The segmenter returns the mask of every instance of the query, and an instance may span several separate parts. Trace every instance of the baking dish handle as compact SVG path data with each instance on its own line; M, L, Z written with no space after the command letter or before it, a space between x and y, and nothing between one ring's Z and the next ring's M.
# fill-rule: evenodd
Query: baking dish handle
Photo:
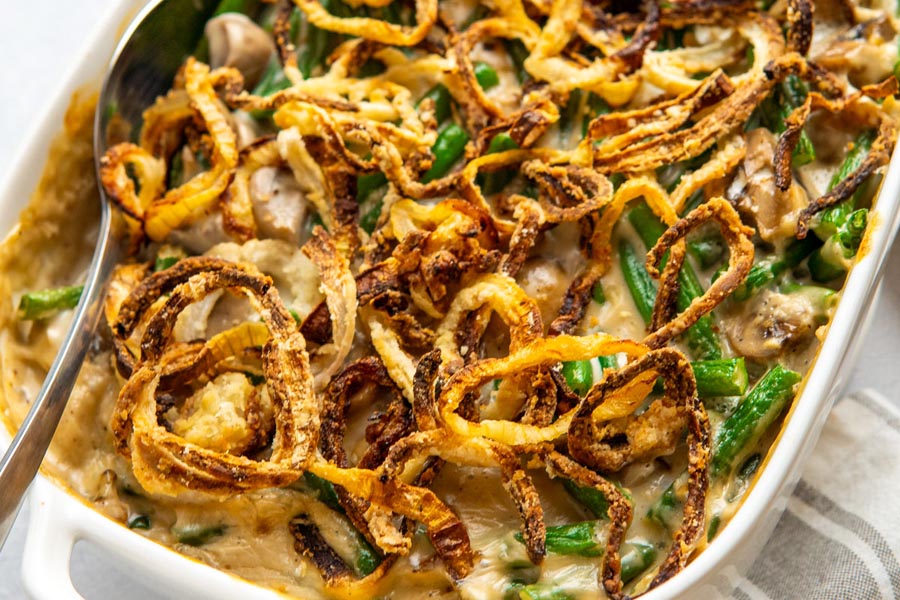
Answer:
M77 522L70 510L71 502L61 501L60 496L65 494L39 475L33 482L29 493L30 519L22 560L22 584L29 596L37 600L83 600L82 596L77 592L71 580L70 563L73 547L80 537Z

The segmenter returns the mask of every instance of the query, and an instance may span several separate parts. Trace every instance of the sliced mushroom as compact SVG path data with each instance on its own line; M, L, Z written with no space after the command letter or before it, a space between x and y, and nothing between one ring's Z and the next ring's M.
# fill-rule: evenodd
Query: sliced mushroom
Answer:
M211 67L216 68L224 66L237 68L244 76L246 88L251 89L258 83L275 49L274 43L270 35L245 15L237 13L226 13L213 18L207 22L205 29L206 36L209 41L209 51Z
M740 173L732 187L731 193L738 200L738 206L744 215L753 219L761 239L772 242L791 236L795 233L798 214L808 203L808 199L802 187L793 182L788 190L783 192L776 187L773 166L773 159L776 141L775 135L765 128L758 128L746 133L747 152Z
M725 328L731 345L738 354L753 358L772 358L788 350L797 349L811 341L818 325L816 309L809 298L802 294L784 294L768 290L764 290L743 306L741 311L728 320Z
M846 73L852 84L858 87L879 82L892 74L894 65L897 59L896 33L891 23L883 14L879 17L859 24L824 42L817 48L813 58L816 63L832 71Z
M250 196L253 203L253 210L260 237L279 239L296 244L300 244L302 228L306 215L306 199L292 174L274 167L263 167L256 171L250 179Z
M230 236L224 232L221 212L214 212L204 216L185 227L171 232L167 239L169 243L183 247L192 254L200 254L204 253L215 245L231 240Z

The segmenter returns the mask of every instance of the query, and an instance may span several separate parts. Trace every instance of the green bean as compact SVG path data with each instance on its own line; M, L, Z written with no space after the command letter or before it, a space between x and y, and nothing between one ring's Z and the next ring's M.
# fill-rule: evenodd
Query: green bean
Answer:
M439 132L437 139L432 149L435 158L430 169L422 176L422 183L427 183L444 176L461 157L470 138L464 129L455 123L450 123Z
M753 444L775 421L793 398L795 386L801 379L801 375L776 364L756 385L721 426L714 442L711 475L716 476L727 475L732 469L735 461L742 452Z
M497 73L493 67L486 63L481 61L474 63L473 68L476 80L482 89L486 91L498 85L500 81Z
M179 262L180 258L176 256L167 256L163 257L159 256L155 259L154 266L154 272L165 270L169 268L178 262Z
M823 242L837 233L849 216L856 208L862 190L857 190L850 198L819 213L818 217L812 224L813 231ZM837 171L831 179L828 190L830 191L859 167L867 156L876 137L876 131L868 130L861 133L856 139L852 148Z
M439 124L451 116L451 96L448 89L443 84L437 84L428 91L419 101L416 106L418 107L424 99L429 98L433 100L435 104L435 121Z
M384 173L380 172L369 174L359 176L357 180L357 202L363 202L375 191L387 185L388 181Z
M526 70L524 66L525 61L531 53L520 40L504 40L504 46L515 68L516 75L521 85L530 79L530 75Z
M593 381L592 368L590 360L577 360L577 361L563 362L562 373L568 385L574 392L580 396L584 396L591 388Z
M314 491L318 500L333 510L343 513L343 508L340 503L332 483L309 472L305 472L303 476L304 481L309 488Z
M692 362L692 366L697 385L697 395L702 398L724 396L739 396L745 393L748 383L748 376L744 358L739 358Z
M345 514L332 483L306 471L303 476L305 484L314 491L318 500L333 510L343 515ZM358 575L365 576L373 572L380 564L382 559L365 538L357 532L355 548L355 567Z
M710 521L707 532L707 542L711 542L717 533L719 528L721 524L721 515L716 514L718 515L714 515Z
M203 525L190 524L182 527L172 526L171 532L179 543L185 544L191 546L201 546L224 534L226 529L224 525L207 526Z
M644 541L634 540L623 544L621 551L621 578L623 583L627 584L649 568L655 561L657 557L657 552L654 546Z
M84 286L76 285L25 293L20 300L18 307L17 316L20 320L38 320L48 318L63 310L76 307L81 297Z
M687 248L690 253L699 262L702 269L707 269L718 263L725 256L726 246L718 233L689 240L687 244Z
M504 600L574 600L571 596L563 590L555 586L548 584L537 584L523 585L514 583L504 592Z
M360 219L360 227L369 234L372 234L376 226L383 207L383 200L379 198L373 205Z
M868 210L864 208L852 212L838 228L837 232L828 238L810 257L808 264L811 276L815 282L829 282L843 275L849 267L850 261L857 253L866 229Z
M503 169L489 173L486 173L480 176L478 181L482 188L484 194L489 195L497 193L501 191L510 183L517 173L517 169ZM487 150L487 154L491 154L515 150L519 148L518 144L513 140L507 132L501 132L492 138Z
M639 313L645 322L649 323L651 319L657 291L655 283L646 270L643 262L632 247L627 241L621 240L619 246L619 254L622 273Z
M355 564L355 569L358 576L364 577L375 571L382 561L382 559L365 538L362 534L356 533Z
M721 345L714 329L712 318L708 313L702 317L686 331L688 346L695 358L703 360L714 360L722 357ZM629 220L648 248L653 247L665 231L665 227L644 202L635 206L628 215ZM685 263L679 273L679 287L676 300L676 304L679 310L685 310L693 300L703 295L704 290L690 264ZM649 314L641 316L649 323L653 305L651 300ZM640 265L640 269L646 273L644 265ZM665 263L667 257L663 257L662 267ZM655 301L655 291L652 300ZM644 297L644 301L650 298Z
M747 299L760 289L771 282L788 269L796 268L804 259L823 244L813 236L807 236L804 240L793 240L785 250L783 256L779 259L766 259L754 264L744 281L738 287L732 295L735 300L742 301Z
M781 119L780 132L785 129L784 121L794 109L802 105L805 101L808 91L806 84L795 75L790 75L782 83L779 90L781 97ZM792 154L792 166L797 167L802 166L815 160L816 154L811 140L805 130L801 130L800 136Z
M608 519L609 502L603 493L594 488L579 485L573 481L568 479L563 479L563 485L567 492L576 500L587 508L593 515L599 519Z
M670 484L659 498L650 508L646 514L646 518L651 521L670 531L677 529L680 519L681 502L677 497L675 490L677 485L681 485L683 481L686 481L687 474L685 471L677 480Z
M590 557L603 555L605 549L603 544L599 543L596 538L596 530L600 525L600 521L587 521L578 523L546 527L546 548L548 552L561 555L574 555ZM522 533L516 533L514 537L518 541L524 543Z
M606 300L606 296L601 282L597 281L592 288L592 296L593 300L599 304L605 304Z
M140 514L129 515L127 522L128 528L134 530L149 530L151 526L151 519L146 515Z

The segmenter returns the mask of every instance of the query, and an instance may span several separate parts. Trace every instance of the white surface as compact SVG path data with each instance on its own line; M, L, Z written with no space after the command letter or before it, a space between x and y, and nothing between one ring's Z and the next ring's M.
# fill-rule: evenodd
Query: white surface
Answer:
M84 47L97 15L113 4L116 0L47 0L41 3L0 2L0 38L3 42L5 92L0 97L0 183L6 180L11 163L37 116L43 113L59 78L69 70ZM900 405L900 370L897 366L898 345L900 341L900 246L893 253L887 266L881 300L873 327L868 335L847 391L870 386ZM119 598L126 589L128 598L154 598L152 592L135 584L127 575L111 569L100 551L94 547L81 545L75 550L72 569L76 585L87 599ZM21 557L27 520L24 509L0 557L0 600L24 598L24 593L19 583Z

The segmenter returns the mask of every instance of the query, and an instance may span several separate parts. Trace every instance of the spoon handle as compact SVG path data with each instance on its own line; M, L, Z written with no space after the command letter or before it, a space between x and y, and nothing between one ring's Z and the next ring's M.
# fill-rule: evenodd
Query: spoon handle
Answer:
M112 220L116 218L105 202L103 204L98 244L93 256L83 294L76 309L72 323L40 390L17 434L0 462L0 550L5 542L17 514L22 498L38 470L62 415L80 369L94 336L94 331L101 311L103 294L113 269L123 254L122 245L118 240Z

